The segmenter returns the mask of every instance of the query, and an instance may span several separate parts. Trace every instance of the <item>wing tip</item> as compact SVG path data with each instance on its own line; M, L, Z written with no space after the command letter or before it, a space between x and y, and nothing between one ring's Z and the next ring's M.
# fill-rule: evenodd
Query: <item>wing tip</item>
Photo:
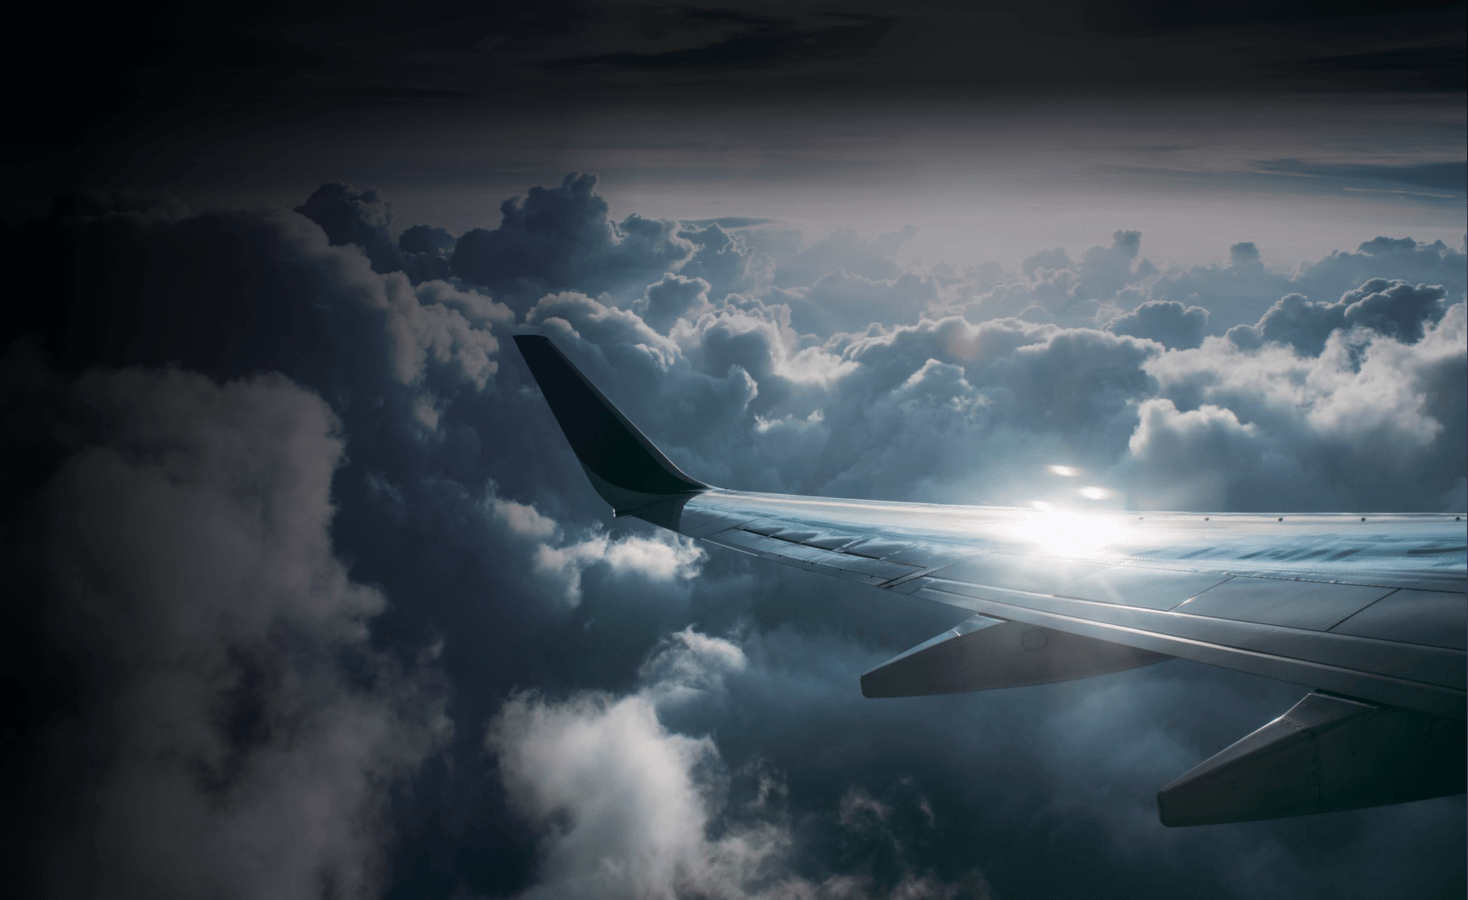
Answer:
M708 486L684 474L576 368L555 343L543 335L523 334L514 336L514 342L564 434L597 491L617 510L629 509L668 497L707 491Z

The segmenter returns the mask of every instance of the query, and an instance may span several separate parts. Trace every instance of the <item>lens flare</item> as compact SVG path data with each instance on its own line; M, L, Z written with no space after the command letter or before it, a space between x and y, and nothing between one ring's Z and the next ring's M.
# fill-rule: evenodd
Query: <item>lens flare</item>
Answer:
M1051 465L1047 467L1051 473L1063 477L1076 477L1080 474L1080 470L1071 466L1059 465Z
M1019 538L1038 544L1048 552L1058 555L1069 556L1085 554L1122 539L1128 531L1109 518L1054 511L1041 511L1027 517L1024 521L1012 528L1012 533Z

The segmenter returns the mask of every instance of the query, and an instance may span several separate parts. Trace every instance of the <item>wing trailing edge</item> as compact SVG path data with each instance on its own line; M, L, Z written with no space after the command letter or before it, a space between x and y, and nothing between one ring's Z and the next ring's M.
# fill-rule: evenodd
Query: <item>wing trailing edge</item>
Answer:
M942 634L895 657L860 677L863 695L870 698L921 696L1033 685L1080 679L1127 670L1173 658L1165 655L1110 642L980 615L974 616Z

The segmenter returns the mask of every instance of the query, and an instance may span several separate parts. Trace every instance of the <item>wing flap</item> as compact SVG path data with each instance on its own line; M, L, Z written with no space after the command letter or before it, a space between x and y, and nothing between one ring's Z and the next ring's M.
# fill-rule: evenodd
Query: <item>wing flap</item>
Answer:
M1398 590L1371 604L1333 627L1331 632L1422 645L1453 648L1459 650L1468 649L1468 615L1468 595L1434 591Z
M1175 607L1176 611L1194 615L1324 631L1392 592L1391 588L1294 580L1234 577Z
M967 594L947 590L956 586L926 578L913 595L997 618L1016 620L1308 686L1461 719L1465 717L1465 654L1460 651L1406 645L1378 640L1106 604L958 584Z
M1167 656L1115 643L983 616L974 616L944 633L909 650L861 676L862 694L868 698L921 696L1053 683L1108 674L1167 660Z
M1228 575L1135 567L1113 566L1076 580L1061 587L1056 593L1065 596L1120 605L1162 610L1171 609L1229 579Z

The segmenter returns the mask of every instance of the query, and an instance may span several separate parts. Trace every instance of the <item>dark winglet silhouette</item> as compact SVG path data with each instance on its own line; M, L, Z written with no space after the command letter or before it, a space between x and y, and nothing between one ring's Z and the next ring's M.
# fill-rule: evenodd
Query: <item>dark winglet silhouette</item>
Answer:
M621 514L652 503L709 490L708 486L683 473L636 428L567 358L548 338L537 335L516 335L515 342L575 454L600 494Z

